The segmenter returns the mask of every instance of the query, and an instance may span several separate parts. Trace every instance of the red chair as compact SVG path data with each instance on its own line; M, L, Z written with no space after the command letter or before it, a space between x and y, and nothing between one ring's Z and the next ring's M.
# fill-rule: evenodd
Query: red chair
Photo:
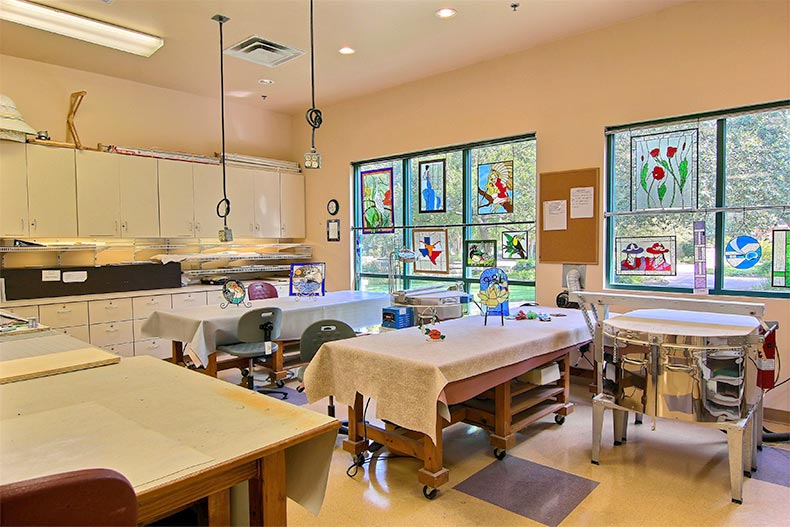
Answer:
M257 300L271 298L276 298L279 296L277 290L272 284L265 282L254 282L248 285L248 300Z
M0 526L137 526L137 499L132 485L121 473L108 469L86 469L16 482L0 486Z

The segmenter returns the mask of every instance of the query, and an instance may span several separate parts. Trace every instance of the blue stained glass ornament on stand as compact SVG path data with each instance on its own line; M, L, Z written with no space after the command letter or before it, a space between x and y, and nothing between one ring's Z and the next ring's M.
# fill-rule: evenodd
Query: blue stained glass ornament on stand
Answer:
M504 317L509 315L509 290L507 274L501 268L488 268L480 275L480 290L478 295L483 303L486 326L488 315L499 315L501 319L502 325L504 325Z

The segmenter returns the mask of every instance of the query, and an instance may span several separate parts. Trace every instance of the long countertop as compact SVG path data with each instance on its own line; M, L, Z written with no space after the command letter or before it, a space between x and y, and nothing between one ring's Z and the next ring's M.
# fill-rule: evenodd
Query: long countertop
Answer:
M37 298L0 302L0 309L39 305L48 305L64 303L115 299L130 298L157 295L165 295L185 293L194 293L212 291L217 291L222 289L222 285L207 285L199 284L172 288L130 291L109 293ZM287 280L280 282L270 281L271 283L279 285L288 285Z

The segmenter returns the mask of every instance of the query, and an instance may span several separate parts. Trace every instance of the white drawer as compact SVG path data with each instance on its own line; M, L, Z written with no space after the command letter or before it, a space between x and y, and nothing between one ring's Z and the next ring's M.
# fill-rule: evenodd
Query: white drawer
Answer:
M1 308L4 310L12 313L20 317L28 319L32 317L38 317L39 313L38 306L19 306L21 307L7 308Z
M88 307L87 302L75 302L59 304L43 305L39 306L40 322L45 325L55 328L86 325L88 324Z
M148 355L163 359L170 358L172 355L172 340L158 339L149 339L137 341L134 344L135 356Z
M218 290L214 291L207 291L207 305L220 305L226 301L222 293L222 290Z
M119 344L108 346L104 346L103 349L110 352L123 357L134 357L134 344L130 342L128 343Z
M195 293L181 293L172 295L172 305L173 309L183 309L185 308L202 306L207 304L207 297L206 292L197 292Z
M167 309L171 309L171 299L170 295L151 295L153 296L138 297L132 298L133 312L133 318L138 319L147 319L154 311Z
M99 301L93 301L89 302L89 318L91 324L104 323L108 322L128 320L132 319L132 304L131 299L125 298Z
M133 327L131 319L130 321L115 322L100 324L90 324L90 342L96 346L103 347L124 343L133 342Z
M142 335L142 327L144 323L145 323L147 319L137 319L133 321L133 329L134 341L150 339L152 338L151 335Z
M60 329L62 331L70 336L83 341L86 343L90 343L89 332L89 328L86 324L81 326L74 326Z
M280 297L288 297L289 295L289 287L288 285L285 285L281 286L275 286L276 291L277 290L279 298Z

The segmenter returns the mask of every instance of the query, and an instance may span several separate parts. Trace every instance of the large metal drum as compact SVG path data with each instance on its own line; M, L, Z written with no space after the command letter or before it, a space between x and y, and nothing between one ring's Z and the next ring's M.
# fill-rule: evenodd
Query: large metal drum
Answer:
M675 310L657 309L634 311L607 319L603 326L605 341L603 380L603 391L614 398L615 404L644 414L693 422L703 421L710 422L741 419L747 412L745 389L747 354L754 339L747 338L759 331L759 323L754 317Z

